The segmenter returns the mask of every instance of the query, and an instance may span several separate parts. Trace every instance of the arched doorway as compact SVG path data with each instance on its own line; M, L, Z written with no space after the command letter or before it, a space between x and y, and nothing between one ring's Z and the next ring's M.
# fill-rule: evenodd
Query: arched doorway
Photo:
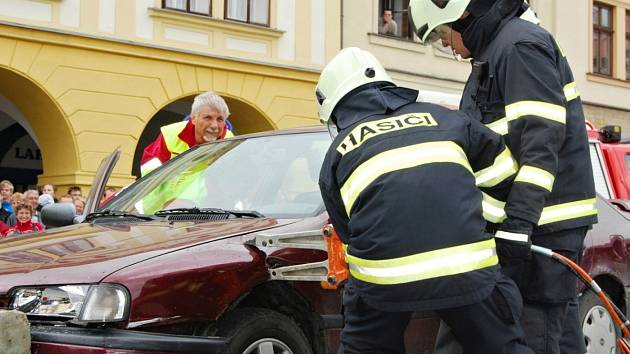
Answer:
M155 140L159 133L162 126L181 121L188 115L189 115L194 97L198 94L192 94L176 100L166 105L153 116L144 129L138 141L134 155L132 170L132 174L138 178L140 177L140 160L145 147ZM233 127L233 130L236 135L240 135L276 129L276 128L269 118L256 107L242 99L225 94L221 94L229 108L231 114L229 120Z
M35 81L11 68L0 66L0 136L0 179L8 179L21 190L39 184L50 183L59 185L58 181L70 181L78 170L78 156L75 139L65 115L51 96Z
M24 121L17 115L15 110L7 109L5 99L0 96L0 179L11 181L14 186L15 191L22 192L26 190L35 188L37 184L37 177L43 172L41 151L36 141L36 138L33 133L29 133L27 129L32 131L29 126L25 126Z

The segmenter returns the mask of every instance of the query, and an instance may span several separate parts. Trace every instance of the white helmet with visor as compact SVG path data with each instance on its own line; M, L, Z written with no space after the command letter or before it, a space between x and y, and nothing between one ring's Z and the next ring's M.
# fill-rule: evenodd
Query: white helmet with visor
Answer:
M463 15L471 0L410 0L408 11L409 18L415 34L419 37L421 43L425 45L429 45L441 39L443 35L451 30L447 25L458 20Z
M316 94L319 107L319 115L321 123L328 126L332 123L330 118L335 108L345 96L355 89L364 85L372 83L385 83L394 84L392 79L387 73L382 65L370 52L354 47L350 47L342 50L330 61L322 71L316 89Z

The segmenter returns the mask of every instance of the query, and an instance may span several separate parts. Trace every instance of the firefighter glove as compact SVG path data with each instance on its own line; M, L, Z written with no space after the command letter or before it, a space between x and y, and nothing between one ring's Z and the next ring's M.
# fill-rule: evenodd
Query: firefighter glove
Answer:
M527 260L531 258L531 234L533 229L533 225L527 221L515 218L509 218L499 226L498 230L495 235L495 239L497 247L497 251L501 264L510 264L515 262Z

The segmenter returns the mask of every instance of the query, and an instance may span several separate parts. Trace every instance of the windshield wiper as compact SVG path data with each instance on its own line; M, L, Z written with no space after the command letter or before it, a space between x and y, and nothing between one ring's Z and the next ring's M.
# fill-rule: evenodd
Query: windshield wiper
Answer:
M123 211L111 210L107 209L105 210L99 211L88 214L85 219L86 222L89 222L95 219L103 217L131 217L147 221L155 220L156 218L153 216L149 215L132 213Z
M155 215L160 217L172 215L195 214L199 215L200 214L225 214L232 215L238 218L246 217L257 218L261 218L265 216L258 211L252 210L231 210L216 208L196 208L179 208L160 210L154 213Z

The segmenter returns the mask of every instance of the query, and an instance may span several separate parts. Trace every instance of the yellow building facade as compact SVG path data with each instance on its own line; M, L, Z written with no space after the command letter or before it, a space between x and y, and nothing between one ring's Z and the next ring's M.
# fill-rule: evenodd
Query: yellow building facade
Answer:
M49 183L59 186L62 193L68 185L79 185L88 189L100 161L117 146L122 147L122 155L109 184L120 188L134 181L139 157L145 145L156 137L159 126L181 120L189 111L192 97L210 89L225 97L232 114L230 119L237 134L318 124L314 89L321 68L339 49L340 6L333 0L268 0L257 8L258 17L267 10L267 24L259 25L229 19L233 1L207 1L210 11L202 15L174 9L189 1L131 0L3 0L0 4L0 128L11 141L0 145L3 154L0 180L21 169L15 176L22 176L25 170L37 171L38 158L41 171L37 178L37 185ZM13 139L10 128L18 125L28 136L23 139ZM26 139L33 139L30 148Z

